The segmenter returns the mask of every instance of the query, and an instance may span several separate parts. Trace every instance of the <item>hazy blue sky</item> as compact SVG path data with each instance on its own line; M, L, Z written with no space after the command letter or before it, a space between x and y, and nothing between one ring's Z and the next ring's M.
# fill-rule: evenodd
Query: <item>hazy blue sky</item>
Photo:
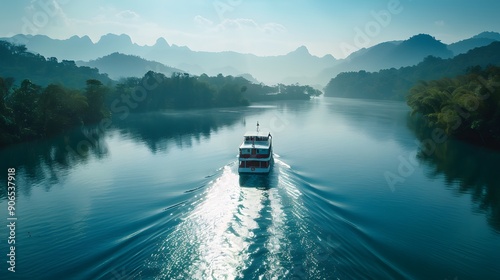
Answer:
M106 33L129 34L135 43L152 45L158 37L163 37L171 44L184 45L194 50L219 51L230 50L261 55L274 55L287 53L302 45L306 46L312 54L322 56L329 53L340 59L356 49L390 40L402 40L419 33L427 33L447 43L470 37L483 31L500 31L500 0L356 0L351 1L329 0L147 0L142 1L122 0L17 0L2 3L0 14L0 36L11 36L19 33L42 34L62 39L75 35L88 35L94 42Z

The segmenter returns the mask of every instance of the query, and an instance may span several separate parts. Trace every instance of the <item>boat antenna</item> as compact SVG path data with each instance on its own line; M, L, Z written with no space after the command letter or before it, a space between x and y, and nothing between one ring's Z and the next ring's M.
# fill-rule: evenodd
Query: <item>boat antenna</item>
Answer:
M259 132L259 122L257 120L257 132Z

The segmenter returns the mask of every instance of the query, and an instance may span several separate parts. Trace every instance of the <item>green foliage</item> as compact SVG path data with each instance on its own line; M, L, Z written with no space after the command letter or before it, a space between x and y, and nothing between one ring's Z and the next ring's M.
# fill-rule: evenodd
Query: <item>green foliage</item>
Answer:
M192 76L186 73L175 73L168 77L160 73L149 71L141 79L133 78L122 79L116 86L107 101L110 106L117 105L125 105L129 111L141 112L168 109L189 109L218 107L245 106L249 105L251 101L263 101L293 99L302 99L306 100L314 96L319 96L322 92L309 86L291 85L281 85L272 87L261 84L254 84L241 77L225 76L220 74L212 78L205 74L198 76Z
M305 85L294 84L290 85L279 84L276 86L272 87L261 84L250 84L245 89L244 95L248 100L252 101L257 101L286 100L308 100L313 97L319 97L322 93L321 91L313 88L311 86Z
M407 101L408 105L412 108L412 114L420 114L427 121L429 126L442 128L449 135L487 145L500 146L500 67L491 66L484 70L477 68L471 73L451 79L445 78L428 82L421 82L411 89Z
M49 85L43 92L40 98L40 105L39 109L43 126L42 131L44 134L51 135L68 129L79 124L83 124L83 119L90 119L87 110L88 106L87 99L81 92L73 90L69 90L57 85Z
M108 90L99 80L91 79L86 82L87 86L85 92L85 96L87 100L88 105L86 115L86 121L91 123L96 122L100 120L105 117L109 117L110 113L105 104L105 96Z
M99 81L93 80L88 80L88 87L85 94L78 90L68 89L60 85L51 84L44 88L31 82L30 80L23 80L19 88L10 88L9 84L12 84L9 79L0 78L0 89L3 97L0 104L0 146L6 145L25 140L43 137L56 134L73 127L82 124L97 121L106 116L105 104L103 94L108 90ZM100 119L95 115L99 113ZM94 108L92 111L90 105Z
M204 74L200 76L192 76L186 73L175 73L170 77L149 70L142 78L127 78L120 81L112 88L107 87L113 82L105 75L99 74L98 70L85 67L77 67L74 61L64 60L60 62L54 57L48 58L28 52L25 46L14 45L4 41L0 41L0 114L0 146L6 145L26 140L54 135L77 125L94 123L111 116L112 113L142 112L169 109L183 109L240 106L247 106L252 100L308 99L312 96L319 96L321 92L308 86L291 85L287 86L283 85L271 87L260 84L254 84L241 77L225 76L220 74L215 77L210 77ZM23 79L19 86L14 83L19 77ZM281 86L283 93L275 94Z
M41 87L32 83L28 80L24 80L21 84L20 88L14 90L13 94L8 98L8 104L13 114L13 118L15 121L17 128L24 137L36 137L36 128L38 125L39 115L38 104L40 99Z
M60 84L70 88L75 88L80 89L84 87L87 80L92 79L98 80L106 84L113 82L105 75L100 73L96 68L84 67L79 67L72 61L64 60L59 63L56 57L46 58L41 55L28 52L24 45L15 45L5 41L0 41L0 77L12 77L17 81L28 79L34 83L42 86L46 86L50 84Z

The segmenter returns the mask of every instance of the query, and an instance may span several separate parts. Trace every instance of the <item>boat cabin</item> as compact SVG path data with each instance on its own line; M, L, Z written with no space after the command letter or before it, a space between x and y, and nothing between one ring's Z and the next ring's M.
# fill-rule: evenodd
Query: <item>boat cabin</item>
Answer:
M243 142L239 148L239 172L244 173L248 172L255 173L268 173L272 164L273 157L272 152L272 137L269 131L255 131L245 133Z
M257 131L246 132L243 136L243 141L239 148L239 156L238 173L269 173L273 164L273 150L272 137L270 131L261 131L259 128L259 124L257 121Z

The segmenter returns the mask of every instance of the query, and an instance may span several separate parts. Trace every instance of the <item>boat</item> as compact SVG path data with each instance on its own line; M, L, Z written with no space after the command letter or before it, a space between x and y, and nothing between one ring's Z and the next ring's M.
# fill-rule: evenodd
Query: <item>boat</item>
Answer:
M264 174L269 173L272 167L273 163L272 137L269 131L260 131L259 124L257 121L257 127L256 131L246 132L244 135L244 139L242 143L239 147L239 158L238 173L253 173Z

